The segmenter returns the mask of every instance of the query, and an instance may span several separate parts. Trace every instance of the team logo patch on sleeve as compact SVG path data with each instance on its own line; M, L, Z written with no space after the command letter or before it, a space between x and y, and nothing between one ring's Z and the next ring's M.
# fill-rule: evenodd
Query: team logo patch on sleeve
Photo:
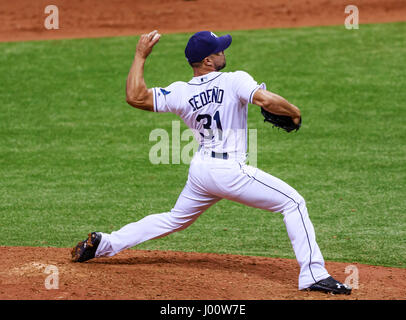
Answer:
M161 91L163 95L167 95L171 93L171 91L168 91L162 88L160 88L160 92Z

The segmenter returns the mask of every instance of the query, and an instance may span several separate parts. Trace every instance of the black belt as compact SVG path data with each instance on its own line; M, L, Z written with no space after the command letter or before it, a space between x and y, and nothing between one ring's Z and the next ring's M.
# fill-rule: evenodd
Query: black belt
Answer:
M220 153L212 151L211 152L211 157L221 159L227 160L229 157L228 153ZM198 151L200 151L202 147L203 146L199 145Z
M227 160L225 159L228 159L228 153L217 153L213 151L211 153L211 157L216 158L223 159Z

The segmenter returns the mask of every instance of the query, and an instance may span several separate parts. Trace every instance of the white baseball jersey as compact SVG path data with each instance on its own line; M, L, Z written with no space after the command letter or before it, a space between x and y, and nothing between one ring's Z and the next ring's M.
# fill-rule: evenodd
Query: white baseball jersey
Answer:
M242 71L234 72L212 72L202 76L194 77L190 82L175 82L165 88L153 87L154 107L154 112L171 112L180 116L188 127L193 130L195 137L201 146L215 152L243 154L247 153L247 125L248 103L252 103L252 98L256 90L266 87L264 83L260 85L247 73Z
M238 155L247 153L246 137L247 119L247 107L257 89L265 87L264 83L260 85L246 72L239 71L229 73L213 72L199 77L195 77L189 82L176 82L165 88L153 88L154 102L154 112L171 112L179 115L194 132L202 148L196 152L190 165L187 183L170 211L157 214L151 214L110 234L102 233L102 238L95 254L96 257L112 256L125 249L130 248L151 239L156 239L187 228L207 209L222 199L226 199L269 211L282 213L290 240L300 267L299 282L299 289L307 288L314 283L329 276L324 266L324 260L316 241L314 229L309 217L305 201L297 191L281 180L257 168L246 164ZM236 157L217 158L216 153L233 153L237 153Z

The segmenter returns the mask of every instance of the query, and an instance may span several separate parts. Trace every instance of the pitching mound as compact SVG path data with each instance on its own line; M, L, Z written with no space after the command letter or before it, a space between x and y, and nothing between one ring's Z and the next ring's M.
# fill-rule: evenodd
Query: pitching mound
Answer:
M381 300L406 299L406 269L402 269L353 264L358 270L358 289L354 289L350 296L332 295L316 292L302 292L297 290L297 280L299 269L296 260L234 255L134 250L127 250L113 257L91 260L85 263L74 263L70 261L70 249L63 248L16 247L0 247L0 299L46 300L50 299L83 300L110 299L129 300L266 300L307 299L311 300L330 299L376 299ZM326 267L333 276L343 282L350 275L345 273L348 263L327 262Z

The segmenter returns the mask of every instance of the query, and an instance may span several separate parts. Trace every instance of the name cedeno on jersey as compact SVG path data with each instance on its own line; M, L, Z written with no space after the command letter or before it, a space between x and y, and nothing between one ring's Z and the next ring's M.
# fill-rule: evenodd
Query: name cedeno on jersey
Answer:
M221 104L223 100L224 94L224 90L219 88L215 86L215 87L205 90L189 99L188 101L194 111L198 110L206 105L210 103L216 103Z

